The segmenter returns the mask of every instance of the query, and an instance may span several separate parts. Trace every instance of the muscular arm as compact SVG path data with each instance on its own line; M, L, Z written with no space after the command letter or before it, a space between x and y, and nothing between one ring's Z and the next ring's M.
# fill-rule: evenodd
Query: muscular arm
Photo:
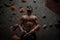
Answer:
M40 28L40 26L36 17L35 24L34 28L31 29L29 33L28 31L28 33L24 35L24 37L35 31L38 31Z
M17 19L19 26L18 27L21 31L26 33L26 31L24 30L22 26L23 18L20 18L20 21L19 18L17 18Z
M35 26L34 27L29 33L36 31L38 31L40 28L40 26L36 17L35 22Z

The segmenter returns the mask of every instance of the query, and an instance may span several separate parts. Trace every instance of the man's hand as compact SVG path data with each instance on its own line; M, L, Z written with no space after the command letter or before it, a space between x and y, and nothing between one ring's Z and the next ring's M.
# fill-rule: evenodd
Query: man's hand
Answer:
M21 32L26 33L28 33L24 30Z
M31 32L29 32L25 34L24 37L31 35Z
M27 33L22 37L25 37L29 35L29 33Z

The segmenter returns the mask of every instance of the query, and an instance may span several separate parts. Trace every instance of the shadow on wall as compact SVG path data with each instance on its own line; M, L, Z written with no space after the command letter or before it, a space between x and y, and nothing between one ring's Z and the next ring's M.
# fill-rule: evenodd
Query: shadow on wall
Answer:
M59 15L60 15L60 0L46 0L46 6L54 12Z

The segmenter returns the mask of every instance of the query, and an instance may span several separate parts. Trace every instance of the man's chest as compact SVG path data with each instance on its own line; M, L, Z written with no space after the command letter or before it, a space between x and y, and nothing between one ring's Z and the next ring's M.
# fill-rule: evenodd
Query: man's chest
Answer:
M23 21L35 21L35 18L32 16L25 16L27 17L23 17Z

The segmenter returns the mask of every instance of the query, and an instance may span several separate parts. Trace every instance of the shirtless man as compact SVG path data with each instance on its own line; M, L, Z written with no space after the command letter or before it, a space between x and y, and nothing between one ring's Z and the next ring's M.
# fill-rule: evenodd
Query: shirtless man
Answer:
M20 20L20 24L19 27L22 32L25 33L24 37L28 36L29 34L33 34L30 36L33 36L33 38L30 37L31 38L29 39L29 37L26 38L23 38L23 40L32 40L36 40L35 31L39 30L40 26L39 27L38 21L36 16L32 15L32 12L33 10L31 6L28 6L27 9L27 15L23 15Z

